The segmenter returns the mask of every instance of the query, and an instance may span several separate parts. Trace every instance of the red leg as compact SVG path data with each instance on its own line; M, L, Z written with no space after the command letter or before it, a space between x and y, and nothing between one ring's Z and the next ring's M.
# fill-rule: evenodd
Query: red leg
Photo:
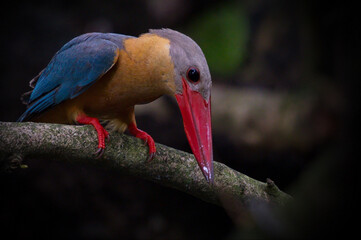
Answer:
M95 154L97 158L99 158L103 155L105 147L105 138L108 139L109 139L109 133L102 127L97 118L89 117L85 115L79 115L76 119L77 122L81 124L88 124L93 126L97 132L98 138L98 149Z
M134 122L130 124L129 123L128 128L129 130L132 135L143 140L148 144L149 148L149 156L147 160L149 162L153 159L156 152L155 142L154 141L152 137L147 133L137 128L136 124Z

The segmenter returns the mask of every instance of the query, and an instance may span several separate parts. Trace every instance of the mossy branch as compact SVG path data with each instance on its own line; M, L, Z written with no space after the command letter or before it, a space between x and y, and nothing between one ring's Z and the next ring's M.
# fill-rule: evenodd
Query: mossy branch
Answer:
M37 158L48 158L75 163L94 164L113 169L183 191L210 203L221 205L225 198L234 200L246 205L250 200L259 200L283 206L291 197L278 189L270 179L265 183L253 179L228 167L222 163L214 162L214 168L215 178L212 186L206 182L192 154L171 148L157 143L157 155L151 163L146 162L149 149L138 139L120 133L111 133L111 139L103 156L96 160L93 154L97 147L96 133L91 126L83 126L37 123L24 123L0 122L0 165L9 166L16 156L25 156Z

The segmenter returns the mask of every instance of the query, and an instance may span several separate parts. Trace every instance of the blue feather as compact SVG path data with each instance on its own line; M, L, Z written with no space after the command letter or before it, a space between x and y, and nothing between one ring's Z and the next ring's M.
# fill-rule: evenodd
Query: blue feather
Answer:
M69 99L75 98L86 90L104 74L115 65L117 52L123 48L123 40L131 37L126 35L106 33L89 33L77 37L65 44L54 56L46 68L41 73L37 81L35 88L30 96L28 104L30 106L17 121L24 121L46 110L51 107Z
M17 121L20 122L24 121L25 119L33 117L35 115L40 112L44 111L45 109L54 105L54 101L53 99L56 92L57 91L53 91L42 97L42 98L35 102L31 105L29 107L19 118Z

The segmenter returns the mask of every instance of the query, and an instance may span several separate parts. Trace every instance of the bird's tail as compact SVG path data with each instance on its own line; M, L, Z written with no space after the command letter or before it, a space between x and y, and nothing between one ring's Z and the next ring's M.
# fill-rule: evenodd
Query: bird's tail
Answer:
M18 118L17 122L21 122L29 120L33 117L39 114L46 109L50 107L54 104L54 96L56 92L57 91L52 91L47 94L31 104L23 114Z

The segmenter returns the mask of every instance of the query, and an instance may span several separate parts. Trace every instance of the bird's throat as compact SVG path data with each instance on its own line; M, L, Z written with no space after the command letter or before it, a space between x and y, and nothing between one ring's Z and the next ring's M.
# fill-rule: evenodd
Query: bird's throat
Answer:
M144 94L148 93L152 93L159 96L166 94L174 94L176 88L174 78L174 66L169 52L170 44L169 40L153 34L145 34L137 38L128 39L124 41L124 54L121 54L123 59L128 64L128 76L135 80L129 80L132 82L136 82L135 85L138 91L142 91L144 88Z

